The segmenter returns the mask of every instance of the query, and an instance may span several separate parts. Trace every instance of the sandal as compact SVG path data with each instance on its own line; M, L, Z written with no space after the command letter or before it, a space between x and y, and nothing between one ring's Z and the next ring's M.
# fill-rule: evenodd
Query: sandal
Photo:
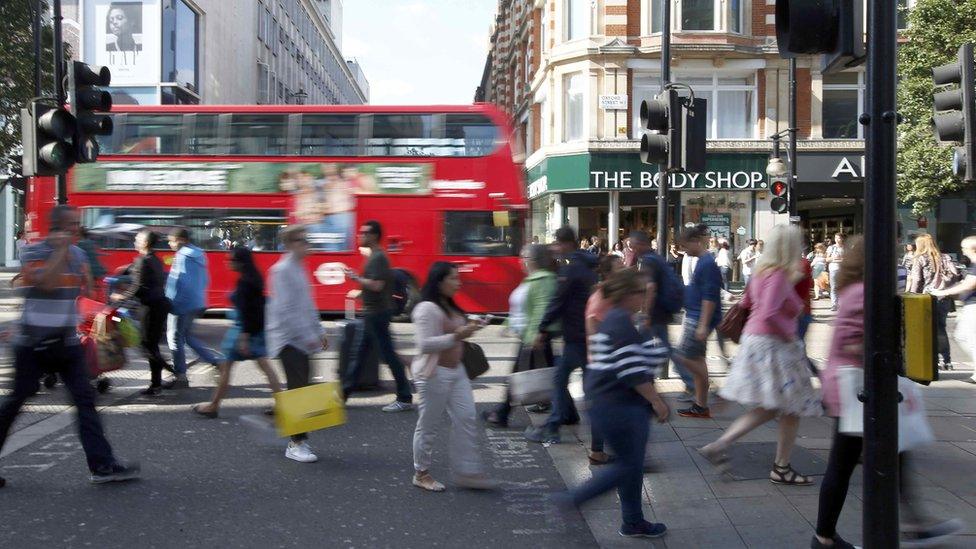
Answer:
M812 478L797 473L790 464L783 466L775 464L770 474L770 481L775 484L798 486L806 486L814 484Z
M730 458L726 452L717 450L706 450L707 446L698 449L699 454L703 456L707 460L718 470L723 474L728 474L730 470Z

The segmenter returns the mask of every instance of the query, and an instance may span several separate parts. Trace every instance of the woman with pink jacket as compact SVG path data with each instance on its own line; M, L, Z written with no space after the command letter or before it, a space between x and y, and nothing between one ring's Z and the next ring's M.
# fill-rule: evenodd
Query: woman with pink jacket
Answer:
M763 254L756 265L741 305L748 308L750 312L744 328L740 348L725 384L719 393L724 399L740 403L752 409L735 420L718 440L700 449L701 454L720 469L727 468L726 450L737 440L761 425L778 417L779 432L776 456L770 475L770 482L787 485L809 485L813 482L810 477L798 474L789 463L798 430L800 417L821 415L821 400L810 380L810 370L803 344L798 338L798 319L804 310L804 303L794 289L796 282L806 274L801 269L802 244L800 231L796 226L778 225L772 229Z

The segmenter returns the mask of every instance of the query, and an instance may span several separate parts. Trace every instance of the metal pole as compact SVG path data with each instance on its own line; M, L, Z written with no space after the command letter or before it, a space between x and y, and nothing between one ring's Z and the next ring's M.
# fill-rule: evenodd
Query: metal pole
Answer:
M62 29L62 23L61 0L53 0L54 60L54 77L55 91L57 102L60 107L64 106L66 98L66 94L64 88L64 59ZM68 200L67 194L66 177L62 173L55 176L55 201L59 204L66 204Z
M665 168L658 173L657 220L657 245L658 253L666 259L668 251L667 227L668 217L668 201L667 196L669 183L666 166L661 166ZM663 93L671 79L670 69L671 23L671 0L661 0L663 7L661 41L661 89Z
M787 197L788 201L788 214L792 224L798 215L795 189L797 180L797 134L798 130L797 113L797 82L796 78L797 66L796 57L794 56L789 59L789 140L789 152L790 156Z
M865 330L864 343L864 492L863 540L866 549L885 549L899 546L899 527L898 436L898 407L897 375L901 361L900 336L900 309L896 291L896 163L896 3L889 0L870 0L869 12L867 79L868 113L861 121L867 125L865 183L865 280L866 287L864 309Z
M34 97L39 97L41 94L41 59L42 55L41 28L41 9L40 0L35 0L32 4L32 31L33 39L34 61L33 73L34 85Z

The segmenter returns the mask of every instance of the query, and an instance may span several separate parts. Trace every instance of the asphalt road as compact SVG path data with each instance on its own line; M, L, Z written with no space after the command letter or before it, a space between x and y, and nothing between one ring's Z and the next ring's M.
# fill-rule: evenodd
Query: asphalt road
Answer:
M197 369L191 390L152 400L134 396L102 409L108 434L118 456L143 462L143 479L131 483L90 486L83 455L73 426L59 430L0 460L0 472L9 482L0 492L0 547L293 547L592 547L596 543L580 516L562 517L549 511L545 495L565 488L550 458L541 446L524 443L519 430L484 430L481 447L491 475L503 483L493 492L464 491L451 486L446 461L446 431L437 441L433 474L448 484L447 493L430 494L411 486L412 462L411 445L416 413L386 414L378 409L393 398L389 393L367 394L350 402L347 425L311 434L310 443L321 459L316 464L300 464L283 458L284 444L256 434L240 418L262 419L259 412L270 403L270 394L261 375L250 364L236 366L233 389L217 421L191 416L189 405L207 399L214 380L208 369ZM498 360L475 388L480 408L499 398L501 375L509 366ZM202 331L214 343L224 328L220 321L206 321ZM334 359L318 361L319 372L326 380L333 377ZM485 342L490 357L510 347L495 338ZM512 424L524 426L528 418L519 410Z

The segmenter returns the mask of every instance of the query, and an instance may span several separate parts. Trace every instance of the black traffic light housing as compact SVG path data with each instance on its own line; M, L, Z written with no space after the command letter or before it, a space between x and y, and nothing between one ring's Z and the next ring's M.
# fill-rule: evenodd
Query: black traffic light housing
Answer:
M864 41L864 9L863 0L776 0L775 18L777 42L781 57L788 58L798 54L823 54L821 72L828 74L861 64L866 56Z
M77 121L74 143L74 152L77 162L82 163L96 162L99 150L96 135L112 135L113 123L111 117L103 113L110 111L112 106L112 95L96 86L109 86L111 82L111 73L107 66L91 66L79 61L72 61L68 67L68 96L71 109Z
M936 85L958 84L959 88L945 90L937 92L934 97L934 107L935 113L932 120L938 141L958 142L963 144L954 148L953 163L953 171L954 175L968 182L976 182L976 67L974 67L974 45L967 42L958 49L957 62L933 68L933 80Z
M668 172L701 172L705 170L705 154L707 134L707 100L681 97L675 89L668 89L654 99L642 101L640 116L643 129L658 133L644 133L641 140L641 160L646 164L664 164Z
M770 202L771 209L774 213L781 214L787 213L789 209L789 186L785 178L773 178L770 183L770 190L773 196Z
M26 109L21 109L23 155L22 160L22 176L49 176L63 174L74 164L73 138L76 130L76 122L74 116L66 110L43 100L33 100Z

